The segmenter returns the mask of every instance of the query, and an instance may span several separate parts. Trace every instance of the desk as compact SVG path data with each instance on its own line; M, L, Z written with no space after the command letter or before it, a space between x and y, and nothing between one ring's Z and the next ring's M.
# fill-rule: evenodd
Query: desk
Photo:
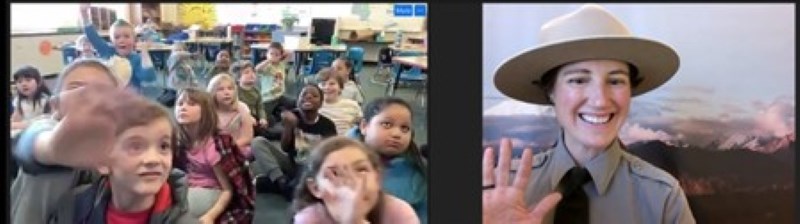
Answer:
M195 49L206 56L207 61L216 61L216 52L213 53L209 52L207 48L203 48L202 46L213 45L220 45L220 49L225 48L227 49L233 59L233 40L229 38L202 37L188 40L177 41L175 42L181 43L185 43L187 48L190 52L194 52Z
M392 51L411 52L419 52L425 54L427 54L427 48L423 47L425 46L417 45L404 45L400 47L396 47L395 45L390 45L390 49L394 50Z
M336 55L338 57L347 50L347 45L322 46L318 46L311 44L298 44L300 45L288 46L284 46L284 50L293 52L294 62L293 68L295 69L295 76L298 77L303 64L305 64L309 54L319 51L333 51ZM270 44L254 44L250 46L252 51L253 51L252 55L254 64L258 64L261 58L260 55L260 51L266 51L269 47Z
M390 41L359 41L341 40L341 42L347 44L348 48L356 47L360 47L364 49L364 53L363 62L379 62L380 49L388 47L394 42Z
M220 44L225 43L230 43L234 41L230 38L225 38L205 37L201 37L199 38L187 40L179 41L177 42L190 43L218 43Z
M427 56L397 56L392 58L393 63L398 63L398 64L410 66L419 68L423 70L427 70L428 66L427 65L428 61ZM387 85L390 87L389 94L390 96L394 96L395 91L399 84L402 71L400 68L397 72L392 85Z

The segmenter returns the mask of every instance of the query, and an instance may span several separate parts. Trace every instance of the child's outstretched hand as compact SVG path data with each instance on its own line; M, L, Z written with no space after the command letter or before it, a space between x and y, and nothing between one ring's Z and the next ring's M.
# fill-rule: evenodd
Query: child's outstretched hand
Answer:
M79 8L81 17L83 20L85 25L86 24L87 24L89 20L89 17L90 3L80 3L80 4Z
M366 176L356 172L348 165L335 166L337 167L324 170L323 174L327 183L320 183L321 187L323 191L322 196L326 203L329 203L328 209L335 210L330 213L341 223L359 223L363 221L369 211L369 205L363 199L366 193Z
M109 86L85 86L80 88L61 93L53 102L58 111L57 117L61 120L56 126L51 135L48 149L42 154L37 154L37 160L46 164L55 164L78 168L84 168L89 169L104 165L109 161L109 154L116 142L119 124L126 123L137 116L127 112L132 107L140 105L143 100L137 94L122 89Z
M263 128L267 128L268 126L268 122L267 120L262 118L263 119L259 119L258 121L258 125L262 127Z
M152 45L152 40L150 38L146 38L146 39L141 45L141 49L139 49L143 52L148 52Z

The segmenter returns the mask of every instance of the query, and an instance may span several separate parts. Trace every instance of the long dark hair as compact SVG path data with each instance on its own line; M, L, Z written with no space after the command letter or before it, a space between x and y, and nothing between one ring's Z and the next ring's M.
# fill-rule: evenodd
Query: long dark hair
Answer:
M186 170L188 161L185 154L190 150L195 142L212 137L216 134L217 130L218 119L213 101L213 97L211 94L196 88L186 88L179 91L175 107L179 104L183 98L196 103L201 107L201 116L197 126L197 133L190 133L185 125L179 125L180 134L178 140L178 146L179 150L176 154L177 167L183 170Z
M386 108L392 105L400 105L407 109L411 112L413 121L413 111L410 105L403 99L395 97L382 97L374 100L365 105L363 109L364 118L364 122L369 123L374 117L382 112ZM427 165L426 161L423 157L421 152L414 140L414 132L412 127L410 141L408 147L400 156L404 157L410 160L418 171L423 174L426 181L428 176ZM364 142L364 136L360 134L360 139Z
M309 156L303 172L297 184L291 210L293 215L299 212L303 209L316 203L324 203L322 200L314 196L307 186L307 181L316 177L319 173L325 160L329 154L348 147L354 147L360 149L367 157L370 163L378 174L381 175L383 168L379 157L376 152L368 149L365 145L358 141L342 136L327 138L316 145ZM379 223L384 207L386 194L380 191L375 205L366 216L369 223Z
M18 82L25 78L34 79L37 85L33 96L29 99L25 96L18 89L17 92L16 105L20 105L23 99L31 100L34 111L38 105L44 107L44 113L50 113L51 109L49 103L44 103L44 105L39 105L39 100L48 97L52 94L48 87L44 84L43 79L38 69L32 66L27 65L23 66L14 72L13 77L14 81ZM19 111L20 115L24 116L24 112L21 108L21 105L14 109Z

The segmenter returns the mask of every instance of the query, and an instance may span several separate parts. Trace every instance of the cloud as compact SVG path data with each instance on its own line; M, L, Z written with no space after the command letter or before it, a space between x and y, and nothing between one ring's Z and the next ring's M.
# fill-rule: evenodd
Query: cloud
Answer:
M511 140L513 149L514 148L521 148L530 147L535 144L532 141L524 139L518 138L506 138L510 140ZM483 146L486 147L499 147L502 139L484 139L483 142Z
M774 101L758 112L754 120L757 128L764 131L772 136L779 137L785 136L794 132L795 126L795 107L793 102L779 98Z
M684 94L691 95L695 95L699 96L706 95L711 95L715 93L715 89L709 86L689 85L684 85L682 86L678 86L674 88L674 91L677 92Z
M634 99L631 104L628 117L630 119L636 119L648 117L659 117L677 112L677 110L669 106L669 104L661 102L655 102L651 100Z
M701 99L696 97L692 97L683 96L679 97L675 97L663 98L661 99L664 104L702 104L705 102Z
M734 104L727 103L723 103L721 106L725 113L730 115L731 114L742 114L747 112L747 111L738 105Z
M555 112L551 106L541 106L523 102L514 100L504 100L496 105L489 108L483 111L483 116L499 116L522 115L549 116L555 116Z
M678 140L678 138L662 130L656 130L643 127L637 123L628 125L627 123L623 128L620 134L620 139L627 144L640 141L659 140L665 142L669 142L674 140Z

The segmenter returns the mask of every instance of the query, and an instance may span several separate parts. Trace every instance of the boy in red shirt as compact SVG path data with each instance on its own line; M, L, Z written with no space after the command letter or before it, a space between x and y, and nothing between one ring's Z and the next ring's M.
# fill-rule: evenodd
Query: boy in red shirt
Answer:
M60 91L55 119L34 123L21 134L15 145L13 155L23 168L19 177L14 181L11 192L12 200L11 211L13 223L199 223L198 219L192 221L187 214L186 186L183 172L172 167L177 155L173 150L178 137L168 111L160 105L129 92L116 88L117 84L110 71L98 61L78 61L66 68L59 81Z

